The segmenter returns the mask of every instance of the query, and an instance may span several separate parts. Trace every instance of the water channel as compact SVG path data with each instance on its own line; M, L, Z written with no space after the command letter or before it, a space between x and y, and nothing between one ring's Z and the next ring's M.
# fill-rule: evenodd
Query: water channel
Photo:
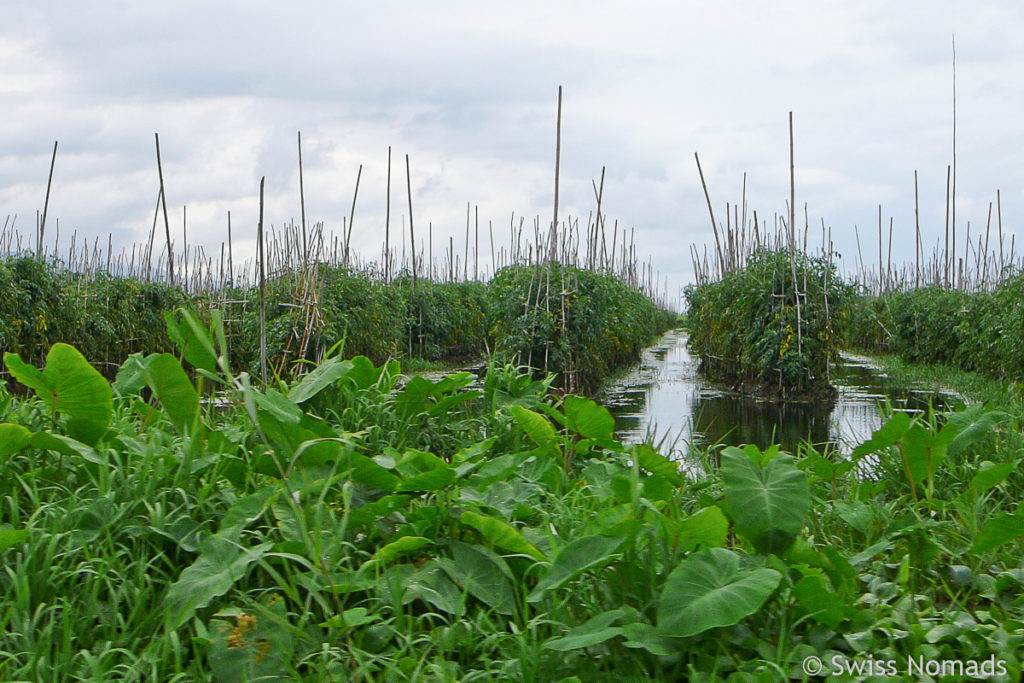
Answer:
M887 401L896 410L918 411L927 409L930 402L937 410L963 400L952 392L936 388L901 385L886 376L867 357L843 354L841 363L833 370L832 383L838 388L838 397L833 405L756 400L741 396L707 380L698 372L699 360L691 356L686 347L686 332L671 331L645 351L639 364L609 383L598 399L615 414L617 435L626 443L639 442L653 434L655 444L662 440L676 452L685 454L689 448L721 443L732 445L753 443L762 448L778 442L785 450L794 451L797 445L808 440L817 445L832 444L847 452L871 436L883 423L881 406Z

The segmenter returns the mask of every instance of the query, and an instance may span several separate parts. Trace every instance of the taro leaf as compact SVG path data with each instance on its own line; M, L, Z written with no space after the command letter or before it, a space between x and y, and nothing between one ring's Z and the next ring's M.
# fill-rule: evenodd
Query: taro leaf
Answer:
M113 412L112 390L110 385L96 369L72 346L62 343L52 345L46 359L46 367L42 372L23 362L17 354L4 353L5 365L15 379L33 389L39 397L50 409L68 416L75 421L76 428L71 435L94 444L111 419Z
M975 474L970 483L970 487L975 493L980 494L1002 483L1016 470L1018 463L1016 461L996 464L990 462L981 464L981 469Z
M870 506L861 501L846 502L844 501L836 501L833 505L836 514L844 521L856 530L866 535L874 521L875 516Z
M528 597L528 602L538 602L548 590L558 589L582 573L606 562L613 557L626 540L625 537L615 536L591 535L575 539L564 547L557 555L554 561Z
M456 541L451 544L452 559L448 561L439 561L452 580L466 589L468 593L489 606L499 614L510 615L514 613L515 603L515 595L503 560L484 547Z
M0 425L0 457L5 457L16 453L31 443L32 439L32 432L19 424L4 423Z
M462 523L477 530L488 542L504 550L514 553L527 555L541 561L549 560L538 548L525 539L522 533L504 521L489 516L481 515L470 510L465 510L459 519Z
M353 361L345 361L332 357L307 374L294 386L289 391L287 397L296 404L305 402L336 382L353 370L354 366Z
M556 432L550 422L540 414L518 405L511 405L507 408L519 425L538 446L545 447L552 446L557 440Z
M948 452L951 457L955 457L965 448L983 438L988 431L1006 417L1005 413L992 410L987 410L983 404L975 404L955 413L948 415L947 424L955 425L957 429L956 436L949 443Z
M191 430L199 409L199 396L180 363L173 355L165 353L152 355L146 359L143 370L148 383L158 398L163 409L176 429L182 433Z
M563 408L567 419L569 428L585 438L602 439L612 439L615 423L611 413L604 407L591 400L577 396L569 395L565 399Z
M463 592L435 562L428 562L410 576L404 587L403 604L419 599L444 612L460 617L465 613L465 601Z
M643 622L635 622L621 626L622 634L626 639L622 644L626 647L637 649L644 649L652 654L660 656L669 656L677 653L681 648L678 640L659 634L655 626Z
M724 545L728 534L728 522L722 510L716 506L711 506L702 509L690 516L678 526L678 536L694 545L702 545L708 548L720 547Z
M411 497L404 495L387 495L373 502L354 509L350 512L348 520L350 525L360 525L375 522L388 516L392 513L405 507Z
M189 620L197 610L206 607L214 599L228 592L237 580L243 577L250 566L272 548L273 542L267 542L248 548L238 545L237 532L203 537L199 542L201 553L194 563L183 571L177 581L171 585L166 596L166 620L169 628L176 629Z
M113 386L114 391L121 396L127 396L137 394L146 384L143 368L146 361L142 353L133 353L123 362L117 373Z
M211 641L207 650L207 656L215 683L233 683L245 681L287 681L294 648L292 632L293 628L288 622L285 601L278 595L272 595L264 599L264 604L249 613L236 608L221 610L210 623Z
M351 368L346 376L354 383L356 389L368 389L378 382L385 367L375 368L374 364L365 356L356 356L350 360Z
M217 361L212 341L207 331L198 323L190 312L180 308L179 311L168 311L163 314L165 320L169 337L181 351L185 359L193 366L215 374ZM177 313L181 313L182 321L177 320Z
M409 417L424 412L430 408L432 404L429 397L434 386L431 381L418 375L411 378L397 395L395 401L396 410L404 417Z
M401 482L395 490L399 492L427 492L445 489L455 482L457 477L454 469L443 466L430 471L410 477Z
M281 422L288 424L299 424L303 415L302 411L292 399L271 388L264 393L254 392L253 397L258 406L272 415Z
M948 422L938 433L934 434L918 424L913 424L902 438L901 448L907 471L912 483L919 484L932 477L946 456L948 446L957 433L957 427Z
M628 608L617 608L600 613L582 624L569 630L565 636L553 638L544 643L543 648L559 651L568 651L597 645L623 633L623 628L611 626L623 617L635 617L635 610Z
M752 542L760 553L783 553L791 544L803 526L810 507L810 493L805 474L795 467L792 456L781 454L774 457L763 467L745 453L734 447L723 449L721 469L726 501L738 531Z
M682 485L683 481L678 464L662 455L647 444L639 444L631 447L629 453L636 458L639 465L648 471L666 480L676 486Z
M1024 511L1013 514L1005 514L999 515L989 520L977 535L971 548L971 553L979 553L988 551L1020 538L1024 537Z
M7 524L0 526L0 553L1 553L14 546L26 541L28 537L28 529L13 529Z
M911 418L907 413L898 412L884 425L878 430L874 432L871 438L856 448L851 454L851 458L856 460L868 454L880 451L898 442L911 427Z
M404 536L383 546L377 550L367 564L373 563L373 565L381 564L386 565L391 563L401 556L413 553L432 542L430 539L418 536Z
M760 609L777 587L781 579L781 573L769 568L740 568L740 557L732 551L722 548L714 548L696 553L688 557L669 575L659 600L657 611L657 628L661 635L671 637L691 636L716 627L731 626Z
M839 626L844 614L844 603L835 592L829 589L824 577L819 574L810 574L797 581L793 588L793 593L800 605L816 620L834 630Z
M275 503L283 488L280 484L263 486L255 492L237 499L223 515L220 521L219 532L224 534L230 529L240 530L263 515L267 507Z

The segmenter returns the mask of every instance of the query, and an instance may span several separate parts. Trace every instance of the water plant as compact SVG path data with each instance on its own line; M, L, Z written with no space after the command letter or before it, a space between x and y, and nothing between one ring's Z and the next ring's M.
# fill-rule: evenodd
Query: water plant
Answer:
M896 416L867 443L848 454L731 447L709 454L708 469L696 478L649 446L618 443L608 411L586 398L548 394L549 382L513 365L492 367L481 389L463 372L437 380L401 377L399 365L331 355L304 376L261 387L232 366L222 322L180 313L170 319L182 361L170 354L134 355L110 385L70 346L55 346L40 371L7 353L4 365L33 391L25 400L0 396L1 592L5 627L0 638L0 676L9 680L681 680L799 680L804 657L863 664L864 659L998 660L1005 671L993 680L1016 680L1024 661L1024 603L1017 504L1024 489L1017 452L988 448L1005 416L977 406L940 420Z

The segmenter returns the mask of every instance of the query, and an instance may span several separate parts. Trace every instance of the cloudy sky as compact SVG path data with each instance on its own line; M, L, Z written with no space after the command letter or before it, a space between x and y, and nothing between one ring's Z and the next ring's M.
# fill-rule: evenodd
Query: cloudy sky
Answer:
M1000 188L1006 235L1018 229L1024 205L1024 6L1019 2L683 2L323 2L92 2L71 6L62 2L7 0L0 9L0 214L13 216L28 236L43 205L53 142L60 141L48 215L59 220L63 242L70 232L122 245L147 238L159 189L153 134L159 132L170 223L178 235L186 205L190 243L218 252L230 209L239 253L254 245L259 179L266 175L268 222L280 226L300 216L296 132L302 131L307 218L338 231L350 207L358 167L363 164L352 247L372 257L383 243L387 148L393 147L392 226L406 215L404 155L410 155L415 225L434 227L435 257L450 234L462 242L468 201L505 241L511 214L548 223L552 207L557 86L564 86L561 214L586 218L595 207L591 182L607 167L603 205L610 223L635 228L638 251L665 277L672 292L693 279L688 246L713 241L693 154L698 151L718 217L724 219L725 203L739 201L746 172L748 206L765 218L784 213L789 191L787 116L795 112L797 207L807 206L812 227L825 220L848 267L856 261L855 224L864 236L877 229L878 205L895 226L894 253L913 258L914 171L918 170L926 251L943 233L947 165L952 161L952 37L957 53L957 224L962 237L969 219L975 236Z

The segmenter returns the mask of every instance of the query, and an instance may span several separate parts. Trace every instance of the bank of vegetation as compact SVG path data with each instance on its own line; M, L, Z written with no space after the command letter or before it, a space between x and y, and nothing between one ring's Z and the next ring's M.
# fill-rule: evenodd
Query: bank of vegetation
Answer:
M9 353L4 365L31 393L21 400L0 393L0 499L4 500L0 545L5 628L0 636L0 676L6 680L298 680L407 681L754 680L805 679L803 661L818 656L827 667L891 661L905 675L911 660L935 678L948 677L944 662L961 662L966 678L989 666L994 681L1018 680L1024 658L1024 570L1021 566L1021 443L1002 413L977 406L947 417L895 415L871 440L847 454L728 448L707 453L696 479L647 445L625 446L614 439L610 413L585 398L552 395L543 382L510 366L492 368L481 389L471 389L471 374L401 380L399 364L330 356L303 377L263 387L232 369L223 328L182 313L175 332L185 364L167 352L131 356L110 385L72 346L54 344L41 372ZM212 384L224 399L217 406L200 400Z
M687 288L687 324L690 334L688 344L693 353L701 358L703 368L712 378L726 383L745 393L784 398L820 398L835 395L829 381L829 369L842 347L840 324L853 289L841 280L829 259L790 249L759 248L752 251L742 264L728 270L719 277Z
M386 281L345 267L319 264L307 270L284 273L265 282L262 295L258 286L188 294L167 284L95 273L87 276L66 271L31 255L0 260L0 352L13 351L39 365L52 344L63 341L82 349L109 377L131 353L171 351L173 346L165 330L164 316L187 301L207 322L213 310L220 313L236 370L262 376L261 350L265 350L268 376L289 376L309 362L318 362L335 345L347 355L363 355L380 364L392 359L417 359L453 364L479 362L492 355L496 361L526 365L557 374L558 385L573 391L593 391L608 371L638 358L640 350L658 334L674 326L678 318L612 274L552 263L506 267L489 281L434 281L402 275ZM261 336L261 309L266 332Z

